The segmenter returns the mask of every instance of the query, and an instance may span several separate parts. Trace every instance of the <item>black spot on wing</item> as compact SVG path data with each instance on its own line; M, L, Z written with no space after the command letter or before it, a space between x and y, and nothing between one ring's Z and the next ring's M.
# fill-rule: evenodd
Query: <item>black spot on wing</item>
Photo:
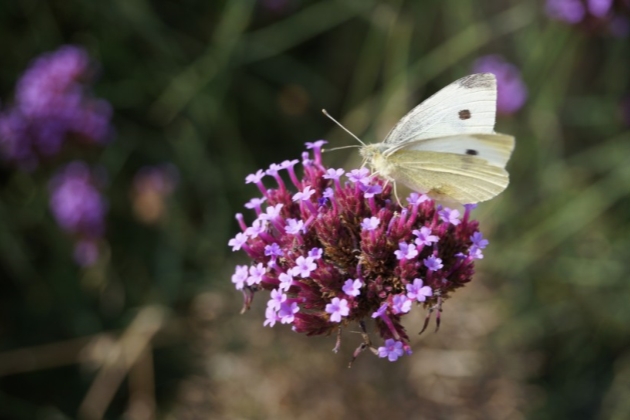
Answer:
M467 155L475 156L479 154L480 153L476 150L472 149L467 149L466 152Z
M488 88L492 88L495 78L493 74L487 73L480 73L467 76L459 80L460 86L470 89L479 87Z
M471 118L471 114L470 110L466 109L459 111L458 115L461 120L466 120Z

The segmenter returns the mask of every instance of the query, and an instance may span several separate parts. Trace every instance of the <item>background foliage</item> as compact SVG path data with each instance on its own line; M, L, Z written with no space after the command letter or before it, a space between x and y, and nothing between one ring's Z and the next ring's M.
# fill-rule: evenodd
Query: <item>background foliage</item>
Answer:
M116 140L104 148L67 150L30 173L5 165L0 172L0 417L8 419L91 418L82 403L98 377L103 355L148 307L160 326L146 365L138 367L120 386L104 381L114 395L106 418L151 418L155 401L159 418L436 418L627 418L630 365L630 265L630 215L629 123L622 104L630 91L630 45L627 40L549 19L540 1L268 0L113 0L105 3L82 0L25 1L0 3L0 96L9 102L15 82L33 57L64 44L82 45L100 65L95 94L112 103ZM523 110L498 120L497 131L515 134L518 143L510 165L511 185L503 195L475 210L490 244L474 282L446 304L442 331L415 339L415 354L394 364L364 356L348 371L345 360L358 339L349 335L340 355L330 353L335 339L299 337L284 328L262 329L263 307L258 301L250 313L239 317L240 297L228 281L235 264L245 257L230 253L226 242L238 231L233 216L256 191L242 182L246 175L275 162L298 157L304 142L326 137L334 147L354 142L319 113L324 107L365 140L377 142L404 113L423 98L470 71L475 58L498 53L519 67L530 94ZM103 166L109 173L106 253L96 265L82 270L72 262L72 242L55 223L48 208L47 182L55 168L75 157ZM157 224L143 224L133 210L133 176L142 166L166 163L177 166L180 184L167 202L168 212ZM357 165L356 153L339 152L325 156L330 167Z

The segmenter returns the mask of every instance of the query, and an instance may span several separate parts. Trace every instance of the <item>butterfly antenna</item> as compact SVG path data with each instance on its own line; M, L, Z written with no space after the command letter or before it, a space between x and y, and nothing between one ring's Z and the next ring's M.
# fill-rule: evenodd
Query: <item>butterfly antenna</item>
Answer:
M352 148L363 147L359 145L350 145L348 146L337 147L330 149L323 148L322 151L323 152L329 152L344 149Z
M328 113L325 109L322 109L323 114L325 115L339 126L345 131L358 141L361 145L366 146L366 144L355 135L346 128L329 114Z

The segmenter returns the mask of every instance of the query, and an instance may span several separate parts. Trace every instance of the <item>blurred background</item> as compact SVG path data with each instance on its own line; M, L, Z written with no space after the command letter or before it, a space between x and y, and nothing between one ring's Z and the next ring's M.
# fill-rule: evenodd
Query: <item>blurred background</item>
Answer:
M453 419L630 419L630 224L630 1L608 0L491 1L413 0L112 0L25 0L0 3L0 101L0 419L9 419ZM319 112L325 108L365 141L380 141L395 122L421 100L456 79L476 71L494 71L499 84L497 131L516 135L517 147L508 168L512 184L503 194L474 211L490 244L473 281L444 305L442 330L412 337L413 355L392 363L364 353L349 370L346 363L360 338L350 335L339 353L333 355L334 337L304 337L285 327L263 328L264 302L259 298L248 313L239 316L243 298L229 281L236 264L247 263L243 252L232 253L226 242L239 231L234 216L258 190L244 183L246 175L284 160L299 158L305 142L326 138L334 148L355 142ZM323 157L328 166L350 169L360 163L355 150L330 153ZM418 331L425 314L416 308L406 326Z

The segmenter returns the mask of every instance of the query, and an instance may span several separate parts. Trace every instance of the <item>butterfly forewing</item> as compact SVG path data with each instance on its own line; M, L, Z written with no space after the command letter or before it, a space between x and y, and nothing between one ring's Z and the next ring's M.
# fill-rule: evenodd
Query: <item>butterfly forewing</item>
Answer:
M384 143L393 146L384 153L391 154L411 141L463 134L493 134L496 114L496 80L494 75L489 73L482 73L468 76L455 81L432 96L413 109L399 121L385 138Z

